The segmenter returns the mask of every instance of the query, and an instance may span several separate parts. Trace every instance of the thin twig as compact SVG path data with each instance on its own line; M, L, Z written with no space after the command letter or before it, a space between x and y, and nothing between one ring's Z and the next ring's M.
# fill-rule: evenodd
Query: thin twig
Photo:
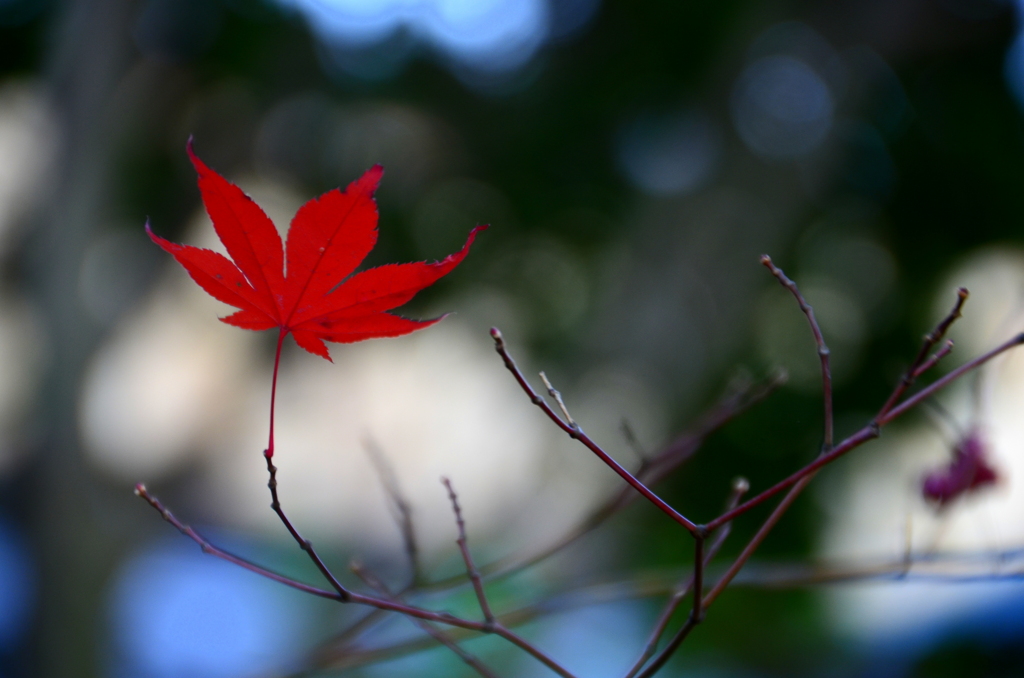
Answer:
M878 435L878 427L870 425L845 440L837 447L782 483L759 496L760 500L755 504L753 500L739 507L755 505L791 485L795 484L832 460L872 438ZM916 403L923 400L966 372L979 366L1004 351L1023 342L1024 335L1020 335L1003 345L976 359L956 370L888 413L881 423L887 423L899 416ZM643 675L651 675L674 651L697 623L691 614L690 619L668 644L658 660L648 666ZM514 367L514 363L509 368L535 404L539 399L542 408L548 416L565 430L563 423L532 390ZM706 527L709 531L722 527L729 521L721 519L734 517L743 511L728 511ZM720 593L712 591L704 597L702 608L706 609ZM498 618L503 622L507 619L519 618L515 612ZM794 492L784 500L787 506L795 499L798 493ZM499 352L506 360L506 367L511 360L499 345ZM535 614L540 609L548 609L548 605L541 608L533 608ZM906 568L901 560L900 569ZM719 580L724 585L724 578ZM737 575L731 574L730 579ZM781 517L782 511L777 514Z
M640 477L643 473L646 466L649 462L649 458L647 452L639 441L628 420L623 417L620 426L624 438L640 462L640 467L636 475Z
M702 607L703 593L703 575L705 563L704 558L704 546L706 537L702 536L695 537L695 543L693 585L693 604L691 616L697 624L704 620L704 608Z
M1024 333L1021 333L997 347L952 371L894 407L882 417L878 421L880 425L884 425L897 418L957 379L1010 349L1024 343Z
M962 308L969 295L968 289L961 287L957 291L957 298L952 309L923 340L922 345L917 355L881 409L876 417L876 421L881 419L895 406L924 370L922 369L930 351L945 335L950 327L961 315ZM953 348L949 345L943 355ZM941 356L930 362L934 365Z
M744 513L838 458L868 441L879 436L880 428L894 420L965 374L977 368L1008 350L1024 343L1024 332L952 371L923 389L840 443L830 452L819 457L803 468L734 509L723 514L708 523L706 527L711 531L739 515Z
M785 383L786 375L779 372L769 380L752 388L744 389L727 395L714 407L698 419L691 430L679 436L650 458L646 467L635 475L646 485L651 486L661 481L692 457L707 438L737 417L765 399ZM558 552L593 530L641 496L627 484L608 500L593 511L575 527L542 551L529 556L495 562L481 568L482 574L489 579L509 575L535 564ZM431 589L450 585L455 579L450 579L433 583Z
M135 487L136 494L145 500L178 530L195 541L204 551L260 575L306 592L347 603L358 604L399 613L410 617L484 633L495 633L521 648L563 678L576 678L572 674L540 650L498 622L491 623L466 620L444 612L434 612L391 600L368 596L345 589L345 594L324 591L290 579L242 559L214 546L200 536L190 527L181 523L158 499L149 494L144 485L140 484Z
M487 667L480 659L457 644L447 633L420 619L409 618L411 622L415 624L435 640L449 649L484 678L497 678L496 674ZM349 568L368 585L382 595L392 600L399 601L400 598L393 594L383 582L367 570L359 562L353 562Z
M706 595L703 604L705 611L732 580L760 545L798 496L813 478L813 474L800 479L780 502L745 547L726 572Z
M761 256L761 262L796 299L801 310L805 315L812 331L821 365L824 411L824 439L823 450L827 451L831 449L833 442L834 420L833 411L832 380L830 366L830 351L825 342L813 309L802 295L794 281L787 277L783 271L774 264L769 256L766 254Z
M671 441L649 459L648 467L638 472L637 476L648 485L657 483L689 460L709 436L772 394L787 381L786 373L779 371L764 382L752 385L748 383L731 384L727 392L713 407L697 418L688 431ZM640 496L627 484L602 505L595 509L576 526L543 550L526 556L517 556L499 560L478 568L484 578L495 579L512 575L538 563L568 547L580 538L597 528ZM336 653L365 630L383 618L384 611L373 610L329 640L320 652ZM462 584L466 581L461 574L428 583L420 581L415 587L402 591L403 595L415 590L446 590ZM721 535L724 528L715 535Z
M272 571L226 551L213 545L200 535L191 527L180 522L169 509L165 507L159 499L151 495L144 484L140 483L135 486L134 493L148 503L160 514L162 518L173 526L180 532L198 544L203 552L214 556L254 573L296 589L314 595L335 600L343 601L342 597L338 592L324 590L308 585Z
M762 255L761 262L795 298L801 310L805 314L815 342L821 366L824 418L824 430L822 452L818 459L824 459L832 449L834 442L834 422L830 352L825 342L813 309L803 296L795 282L786 276L784 272L774 264L768 255ZM726 572L702 601L695 594L694 609L691 618L698 624L701 620L705 611L732 580L777 523L813 477L813 473L798 481L765 522ZM714 528L709 524L709 530Z
M666 604L649 636L641 654L624 678L632 678L642 669L644 665L654 654L660 639L679 606L694 585L694 574L690 573L684 582L677 585L670 598ZM704 557L705 568L713 560L728 537L731 531L732 523L728 523L717 531ZM741 498L749 489L749 482L741 477L734 480L726 505L727 510L736 506Z
M315 588L290 579L225 551L215 546L200 536L193 528L180 522L157 498L150 494L145 486L140 483L135 487L135 494L146 501L180 532L195 541L205 552L240 566L252 572L287 585L319 596L336 600L343 603L354 603L402 613L410 616L482 632L486 632L484 624L461 619L446 613L437 613L363 595L347 590L345 595Z
M911 373L914 380L935 366L939 361L950 353L954 347L954 342L951 340L947 340L941 349L931 356Z
M317 553L310 540L304 538L293 525L283 510L278 495L276 475L277 467L272 463L272 452L268 449L264 454L269 475L268 487L271 493L272 499L271 507L279 517L282 522L303 551L305 551L323 575L346 603L351 593L339 582Z
M683 526L695 536L698 532L696 525L669 505L623 467L583 432L575 422L569 423L561 419L541 397L537 395L516 365L506 349L502 335L497 328L492 328L491 332L497 351L502 357L506 366L533 403L539 407L550 419L571 437L578 440L594 453L607 465L652 503L674 520Z
M393 468L379 446L372 439L366 438L364 442L364 446L384 489L389 501L389 508L402 536L403 546L410 569L410 579L407 589L413 587L423 579L419 558L419 551L411 507L402 491Z
M962 366L896 406L895 404L923 371L924 365L933 366L953 348L950 343L930 358L927 353L940 341L953 322L959 317L963 304L967 297L967 289L960 288L957 301L953 309L924 340L924 345L887 401L874 420L859 432L850 437L834 450L825 454L783 482L708 524L708 529L712 529L724 517L734 517L767 498L772 490L783 489L792 478L792 487L727 571L708 594L704 604L705 609L710 606L737 574L785 512L809 483L819 469L842 454L877 436L881 426L891 421L963 374L1024 341L1024 334L1019 335L988 353Z
M457 543L464 561L468 576L472 583L480 607L486 623L493 625L495 618L488 603L480 574L473 561L468 545L464 520L457 496L448 477L443 477L441 481L447 489L458 529L458 535Z
M419 557L418 543L414 526L411 507L400 487L392 467L381 450L372 439L368 438L364 441L364 446L389 499L389 507L402 536L403 548L410 566L410 580L400 593L404 594L413 591L424 583ZM332 646L342 646L373 625L385 619L385 611L374 609L352 623L329 641Z
M554 398L561 410L566 420L570 427L579 430L579 426L573 419L567 408L559 391L555 389L544 372L542 370L539 375L552 398Z
M1024 577L1024 548L1017 547L1003 550L956 553L927 551L920 553L906 552L898 558L875 562L845 564L827 563L793 565L781 564L760 566L753 571L745 570L743 575L737 578L733 585L753 586L769 589L779 589L874 580L903 581L970 582L1018 579ZM1007 569L1007 563L1016 563L1016 568Z
M653 675L663 667L697 624L699 623L692 613L684 624L669 641L666 646L636 678L648 678Z
M739 572L791 505L813 478L813 473L801 479L790 490L736 559L719 579L713 588L699 601L695 598L694 603L695 607L686 624L673 638L638 678L652 675L666 663L695 625L701 622L704 614L709 607Z
M740 389L724 397L716 406L700 417L691 432L681 435L651 458L645 470L637 475L647 486L656 484L665 478L693 455L708 436L716 432L740 415L764 400L786 383L788 377L784 371L778 371L766 381L751 388ZM627 488L622 489L619 496L622 501L635 499L636 495Z
M848 438L837 449L832 447L832 424L831 378L828 360L828 351L811 308L804 299L793 282L764 255L762 262L793 294L807 317L821 358L823 389L825 404L825 438L822 452L816 460L785 480L742 505L729 511L704 527L710 531L746 511L786 487L793 485L737 558L708 594L699 609L701 613L709 607L738 573L821 467L879 434L881 426L895 418L969 369L973 369L1003 351L1024 341L1024 334L953 372L899 405L895 405L921 372L924 364L932 366L952 349L950 345L928 360L928 354L958 316L968 293L963 287L959 290L957 302L952 312L942 320L933 332L925 337L924 346L875 419L859 432ZM671 654L671 642L642 675L653 675L652 668L663 664ZM688 621L694 624L700 623L702 616L696 607Z
M821 562L808 565L791 563L746 565L730 586L773 590L866 581L884 581L893 582L911 580L942 582L1018 581L1024 578L1024 545L1009 549L957 553L928 551L911 554L912 569L908 574L906 556L887 560L849 563ZM585 585L499 615L498 619L505 627L517 627L544 617L591 605L672 595L679 589L680 571L674 570L665 572L648 572L625 579ZM347 653L323 656L317 667L338 669L355 667L429 648L434 642L428 639L413 639L373 648L347 648ZM451 638L458 640L473 637L474 632L456 628L448 631ZM709 555L728 526L724 526L716 534L707 551ZM693 574L688 568L685 574L688 583ZM1015 569L1008 568L1007 563L1018 564Z

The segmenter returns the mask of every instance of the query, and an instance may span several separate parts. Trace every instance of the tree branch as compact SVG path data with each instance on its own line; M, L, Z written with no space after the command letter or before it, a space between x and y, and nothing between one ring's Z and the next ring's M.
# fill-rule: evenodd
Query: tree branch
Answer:
M708 437L736 418L764 400L786 382L786 373L778 372L766 381L754 384L744 380L733 382L715 405L699 416L686 432L678 436L653 455L648 457L646 465L642 464L636 475L648 485L659 482L690 459ZM516 555L478 567L482 578L493 579L509 576L538 563L559 552L601 525L640 496L627 484L555 542L538 552L525 556ZM373 610L329 640L321 651L335 656L345 648L347 643L375 623L383 619L384 611ZM432 582L422 581L402 591L402 595L419 590L445 590L464 584L465 579L461 574ZM727 527L716 534L716 539L727 531Z
M890 560L858 562L821 562L808 565L788 563L764 564L752 569L749 562L730 585L771 590L880 580L893 582L911 580L957 583L963 582L1019 580L1023 577L1024 545L1009 549L948 553L923 552ZM674 597L680 586L680 571L675 570L668 572L650 572L624 579L585 585L499 615L498 620L506 627L513 628L547 616L586 606L669 595ZM434 642L429 639L399 640L391 645L357 649L351 647L343 654L324 655L315 666L319 669L332 668L337 669L352 668L430 648ZM472 631L455 627L448 632L451 638L459 640L471 637ZM723 526L713 537L708 556L729 526ZM687 585L693 575L688 567L684 575Z
M415 624L435 640L449 649L484 678L497 678L496 674L491 671L480 659L457 644L448 634L422 619L409 618L411 622ZM382 595L397 602L400 598L392 593L384 583L367 570L359 563L353 562L349 568L368 585Z
M821 468L851 450L880 435L880 427L886 425L962 376L1009 350L1024 343L1024 332L958 368L923 389L843 441L830 452L819 457L814 461L785 479L734 509L723 514L707 524L708 530L713 530L737 516L742 514Z
M800 292L795 282L788 278L780 268L776 267L769 256L766 254L761 256L761 262L795 298L801 310L805 315L812 331L821 365L822 383L824 410L824 441L823 448L826 452L832 448L834 434L833 391L830 364L830 351L825 342L813 309Z
M219 548L213 545L200 535L191 527L182 523L161 503L159 499L151 495L144 484L140 483L135 486L134 493L148 503L160 514L162 518L199 545L203 552L214 556L254 573L298 590L318 596L344 602L342 595L336 592L323 590L286 577Z
M456 542L459 548L466 568L467 574L471 582L486 623L493 625L495 622L495 618L488 603L479 572L475 566L469 549L466 535L465 524L457 496L448 477L442 477L442 483L446 487L456 521L459 535Z
M952 309L923 340L922 345L917 355L877 415L876 421L885 416L896 404L913 384L917 377L937 362L952 350L952 341L929 360L927 355L932 349L945 335L950 327L961 315L962 308L969 295L968 289L961 287L957 291L957 298Z
M497 328L492 328L491 332L497 351L502 357L507 368L533 403L539 407L551 420L572 438L579 441L594 453L607 465L635 489L663 512L696 536L698 532L696 524L688 519L669 505L623 467L583 432L581 428L570 418L564 422L542 398L538 396L518 368L506 349L502 334Z
M642 672L637 675L637 678L648 678L660 670L671 657L697 624L699 623L692 612L683 626L679 629L666 646L652 661Z
M365 438L364 447L371 461L389 500L389 507L402 537L404 551L410 567L410 578L406 590L413 588L422 581L422 573L419 558L419 548L412 516L412 509L400 487L393 468L382 451L372 439Z
M199 545L203 551L237 565L254 573L318 596L333 599L343 603L351 603L369 606L383 610L396 612L420 619L459 627L487 634L490 630L485 623L465 620L446 613L434 612L386 600L360 594L346 589L346 595L315 588L290 579L225 551L213 545L196 533L194 529L182 523L155 497L150 494L145 486L140 483L135 487L135 494L143 499L159 512L164 519Z
M778 373L766 382L754 386L744 385L727 394L712 408L701 416L689 431L677 437L648 460L635 475L649 487L661 481L691 458L707 438L737 417L765 399L785 383L786 377L784 373ZM507 576L538 563L560 551L595 529L641 496L631 486L626 485L555 542L541 551L525 557L520 556L497 561L481 567L481 574L488 579ZM428 588L435 589L450 586L463 580L460 576L431 583Z
M659 641L674 614L694 584L694 576L692 572L684 582L677 585L650 634L641 654L624 678L632 678L641 670L646 662L654 655ZM713 560L728 537L731 531L731 523L727 523L723 528L717 531L712 542L708 548L704 560L705 567ZM736 506L743 494L749 490L749 482L744 478L737 478L734 482L726 506L727 510Z
M271 507L279 517L282 522L303 551L305 551L323 575L340 595L344 602L348 602L350 593L336 578L317 553L309 540L302 537L286 515L279 501L276 476L277 468L272 461L272 451L268 448L264 455L266 460L269 476L268 487L271 493L272 499Z

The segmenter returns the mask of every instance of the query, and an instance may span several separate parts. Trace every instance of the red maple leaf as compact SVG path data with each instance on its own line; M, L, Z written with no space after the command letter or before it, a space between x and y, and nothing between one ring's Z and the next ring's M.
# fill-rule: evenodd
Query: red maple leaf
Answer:
M400 336L428 326L442 319L414 320L388 313L452 270L466 255L481 225L472 230L461 250L436 263L390 264L351 275L376 244L378 213L373 196L384 170L377 164L342 191L337 188L309 201L298 210L289 227L286 250L274 225L260 207L239 188L206 166L193 152L191 139L186 149L199 176L198 183L206 210L231 259L210 250L172 243L154 234L147 223L146 230L152 240L176 259L208 294L240 310L220 320L248 330L280 329L280 341L290 333L301 348L330 361L325 341L349 343L371 338Z
M348 343L376 337L391 337L406 334L438 322L441 318L419 321L388 313L452 270L465 257L477 233L487 226L473 228L462 249L441 261L386 265L351 275L376 244L378 213L373 196L384 170L377 164L344 190L334 189L300 207L289 227L286 249L274 225L261 208L237 187L206 166L193 152L191 138L186 148L197 173L202 198L216 232L231 258L210 250L172 243L154 234L147 222L146 231L154 242L173 256L205 291L217 299L241 310L220 320L248 330L279 329L271 392L269 441L265 454L269 464L274 452L274 414L278 372L283 341L290 333L301 348L331 361L325 341Z

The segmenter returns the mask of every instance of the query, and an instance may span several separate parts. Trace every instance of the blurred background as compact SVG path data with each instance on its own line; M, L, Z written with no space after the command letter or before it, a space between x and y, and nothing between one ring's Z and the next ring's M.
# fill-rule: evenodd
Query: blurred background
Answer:
M679 433L733 384L787 370L788 385L717 434L657 491L695 521L716 516L737 473L762 489L812 458L821 442L820 390L814 348L799 309L757 261L766 251L796 279L817 311L834 356L839 435L858 429L882 403L928 327L948 309L960 284L972 291L946 371L1024 326L1024 6L1009 0L648 0L0 0L0 677L214 677L286 675L307 669L315 652L362 612L303 596L203 555L131 493L141 480L186 520L224 544L313 584L319 578L269 510L263 458L274 337L217 323L225 312L144 236L143 222L175 241L217 248L184 148L190 134L200 157L252 195L283 230L300 204L382 163L380 242L366 263L439 259L456 250L474 224L491 223L462 266L403 310L412 317L452 316L424 333L332 348L333 366L288 344L280 377L278 461L283 506L340 573L355 556L396 587L408 576L398 530L366 447L380 449L412 507L427 576L457 575L456 532L439 475L449 475L461 497L478 563L541 549L619 486L610 471L555 429L522 395L494 353L488 329L498 325L530 375L545 369L585 429L630 468ZM663 674L667 676L1007 676L1024 674L1024 586L1016 582L1024 536L1024 358L1003 358L822 475L763 546L745 584L727 592ZM690 540L655 510L637 504L545 566L492 587L499 612L544 599L572 585L677 571L690 557ZM521 631L581 677L621 676L637 655L662 601L653 597L582 606L537 619ZM971 555L964 577L767 590L757 567L824 559L837 564L899 559L906 553ZM948 465L957 442L974 430L1000 480L937 510L920 496L923 475ZM365 667L325 666L318 676L472 676L453 654L442 648ZM547 676L542 666L491 638L468 643L503 676ZM367 646L417 637L417 628L398 618L372 630ZM735 555L765 512L740 520L723 553ZM463 591L422 604L471 608Z

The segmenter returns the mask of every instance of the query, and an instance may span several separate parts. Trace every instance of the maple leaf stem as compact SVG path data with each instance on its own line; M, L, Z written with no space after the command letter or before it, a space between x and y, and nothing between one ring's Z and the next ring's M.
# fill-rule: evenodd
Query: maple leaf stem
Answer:
M284 340L287 335L287 329L280 328L276 347L272 381L270 404L269 427L269 436L268 445L265 454L268 459L273 458L275 447L275 415L276 395L280 362L283 344Z
M280 328L276 349L272 381L270 412L269 439L267 448L264 453L269 477L268 484L272 499L271 507L301 549L305 551L321 573L338 593L342 602L349 602L351 594L337 579L314 549L312 543L301 535L287 516L280 502L278 492L278 483L276 478L277 468L272 461L274 453L274 430L276 395L281 353L284 340L288 332L285 328Z

